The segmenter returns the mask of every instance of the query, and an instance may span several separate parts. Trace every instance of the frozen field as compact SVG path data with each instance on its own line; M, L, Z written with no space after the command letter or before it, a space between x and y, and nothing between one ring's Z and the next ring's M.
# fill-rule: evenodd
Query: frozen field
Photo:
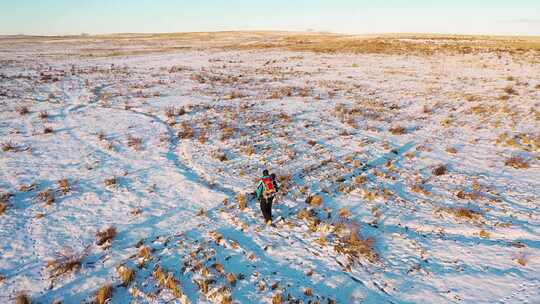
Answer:
M9 303L24 295L36 303L85 303L107 301L121 303L540 303L540 50L485 50L414 53L375 50L358 53L314 52L300 49L264 47L282 37L261 38L254 34L236 44L232 36L197 40L101 38L0 38L0 303ZM266 227L251 193L263 168L276 172L283 189L274 207L275 227ZM453 43L425 38L417 42L423 45ZM407 39L398 42L410 47Z

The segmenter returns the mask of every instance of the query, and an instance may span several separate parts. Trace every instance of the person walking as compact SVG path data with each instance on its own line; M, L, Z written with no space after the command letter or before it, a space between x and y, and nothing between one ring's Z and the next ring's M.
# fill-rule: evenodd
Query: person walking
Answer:
M259 201L262 214L265 221L268 225L272 225L272 206L274 199L279 189L277 182L275 173L270 175L268 170L264 169L262 178L259 181L256 188L256 196Z

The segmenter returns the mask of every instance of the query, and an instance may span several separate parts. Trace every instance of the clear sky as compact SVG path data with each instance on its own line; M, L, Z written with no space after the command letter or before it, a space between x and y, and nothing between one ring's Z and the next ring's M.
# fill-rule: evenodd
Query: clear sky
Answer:
M44 35L61 34L139 32L171 32L237 30L289 30L298 31L311 30L351 33L385 33L410 32L517 35L540 35L540 0L268 0L66 0L0 0L0 34L35 34Z

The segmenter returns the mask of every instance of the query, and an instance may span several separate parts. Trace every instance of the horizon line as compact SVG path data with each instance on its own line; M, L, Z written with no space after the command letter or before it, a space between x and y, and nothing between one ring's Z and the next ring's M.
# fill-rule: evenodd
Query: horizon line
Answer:
M470 34L458 33L428 32L385 32L363 33L352 33L325 31L307 30L300 31L292 30L274 30L263 29L259 30L227 30L205 31L191 31L137 32L119 32L97 33L87 33L83 32L79 34L0 34L0 38L14 38L18 37L25 38L66 38L83 37L88 38L92 37L130 35L159 35L182 34L236 33L278 33L285 34L289 33L304 34L321 34L347 36L389 36L412 35L434 37L448 36L453 37L489 37L506 38L513 37L536 38L540 38L540 35L512 34L482 34L474 33Z

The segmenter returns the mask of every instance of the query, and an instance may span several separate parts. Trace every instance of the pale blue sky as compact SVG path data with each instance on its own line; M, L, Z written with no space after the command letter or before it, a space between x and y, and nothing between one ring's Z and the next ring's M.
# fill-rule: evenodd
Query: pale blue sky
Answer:
M264 1L246 0L0 0L0 34L59 34L141 32L170 32L236 30L313 30L352 33L416 32L519 35L540 35L540 0L342 0L268 0Z

